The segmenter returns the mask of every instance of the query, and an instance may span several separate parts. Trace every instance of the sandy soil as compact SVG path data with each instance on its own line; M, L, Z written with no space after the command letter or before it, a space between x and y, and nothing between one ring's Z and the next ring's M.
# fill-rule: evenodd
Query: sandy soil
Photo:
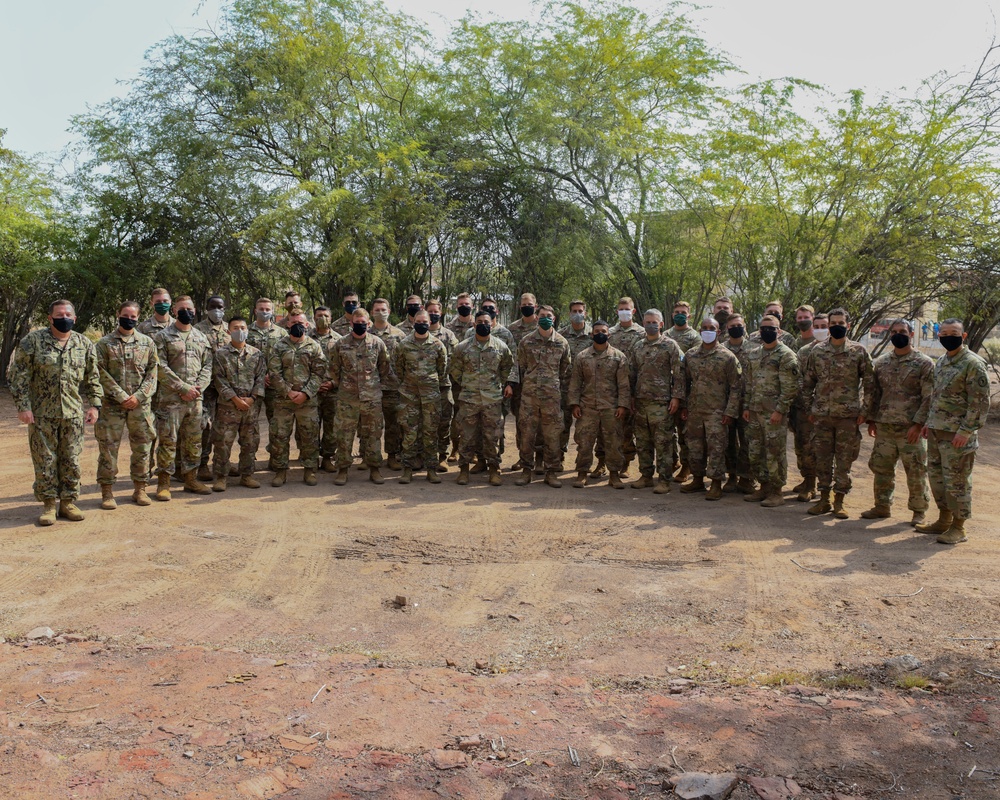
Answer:
M0 401L0 637L0 797L111 797L500 798L517 786L533 789L507 797L663 797L665 779L686 769L740 774L734 798L758 797L746 779L792 775L804 797L996 798L1000 773L997 627L1000 508L1000 428L986 431L975 472L976 510L968 543L950 549L911 531L904 500L895 505L899 518L871 523L857 516L872 500L865 445L848 502L852 520L812 519L794 499L780 509L762 509L731 496L712 504L700 496L592 488L488 487L480 475L466 488L445 482L372 485L355 469L347 486L305 486L294 468L288 485L199 497L176 492L171 503L135 508L121 486L119 510L100 511L93 439L84 453L86 521L37 528L26 435L5 392ZM913 653L924 666L904 675L884 667L887 658ZM29 644L23 636L42 624L68 641Z

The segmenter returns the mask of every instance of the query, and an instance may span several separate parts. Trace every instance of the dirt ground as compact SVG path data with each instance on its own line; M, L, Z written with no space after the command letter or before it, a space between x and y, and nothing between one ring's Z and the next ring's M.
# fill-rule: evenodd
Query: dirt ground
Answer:
M801 502L768 511L730 494L714 504L699 496L592 487L489 487L479 475L469 484L396 484L396 472L379 488L354 469L348 485L305 487L296 468L283 489L235 487L207 498L176 492L172 502L141 509L129 503L123 482L118 511L99 511L95 445L89 437L83 459L86 521L38 528L26 434L5 391L0 397L0 660L0 792L2 797L597 798L668 796L668 778L690 770L740 775L733 798L995 798L1000 784L997 556L1000 548L1000 427L986 430L975 470L975 514L968 542L952 549L911 531L904 499L896 504L897 519L868 522L857 516L872 500L865 442L846 521L808 517ZM923 663L915 672L889 670L885 660L910 653ZM50 626L61 638L33 644L23 637L36 626Z

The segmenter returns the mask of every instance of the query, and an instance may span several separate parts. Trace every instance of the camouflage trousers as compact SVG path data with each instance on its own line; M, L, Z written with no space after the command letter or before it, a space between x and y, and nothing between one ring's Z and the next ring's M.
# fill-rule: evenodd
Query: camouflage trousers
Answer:
M276 399L276 394L274 389L266 387L264 397L264 406L265 414L268 424L268 442L266 449L269 454L272 452L272 444L273 438L272 423Z
M576 471L581 472L589 472L593 462L595 446L603 441L604 447L604 458L609 471L620 472L624 466L625 460L622 449L622 420L615 418L616 409L607 409L599 410L582 408L582 416L576 421L575 440L577 448Z
M204 419L203 423L201 465L207 465L210 460L213 439L212 432L213 423L216 416L219 398L218 393L214 386L210 386L204 391L202 398Z
M213 471L216 478L228 476L232 449L235 442L239 443L240 450L239 461L239 472L242 477L254 474L256 455L260 442L259 418L262 402L258 399L248 411L241 411L231 404L219 403L212 428L213 442Z
M748 443L748 458L752 476L763 486L770 485L780 490L787 481L787 423L783 420L775 426L770 423L770 414L766 417L751 411L749 422L745 424Z
M450 391L443 391L439 401L439 409L437 433L437 452L434 456L440 461L444 461L448 455L452 423L454 416L455 408Z
M675 431L673 415L669 413L668 404L637 400L635 404L634 425L637 452L640 472L643 476L652 477L657 469L660 477L669 478L673 471L673 454L675 443Z
M620 421L621 425L620 442L620 447L625 461L631 462L636 456L637 449L635 433L635 421L632 413L627 413L624 419ZM596 452L598 459L602 459L606 460L607 454L603 437L599 435L596 446Z
M130 468L131 481L146 482L148 478L148 462L155 435L154 416L148 403L127 411L119 405L106 402L102 407L94 429L99 449L97 480L100 485L114 485L118 474L118 458L121 441L126 428L131 449Z
M908 493L908 508L913 511L926 511L929 506L929 495L927 475L927 441L920 437L915 444L908 443L906 436L910 426L878 423L876 427L876 436L868 466L873 474L875 505L891 506L894 494L896 466L898 460L902 461L907 481Z
M519 382L512 384L512 395L507 402L508 404L509 413L513 415L517 424L515 426L515 445L520 455L521 448L521 436L520 415L522 396L522 386Z
M79 496L81 479L80 464L84 435L84 420L82 416L68 419L36 417L34 423L28 426L29 445L35 476L33 487L35 498L40 501L57 499L75 501Z
M733 424L729 426L725 458L727 472L731 477L747 479L751 477L750 441L749 424L744 422L741 416L737 416Z
M470 465L477 455L481 455L488 466L500 466L500 445L503 434L504 417L502 411L502 402L490 405L480 406L473 404L463 403L458 406L456 417L460 428L459 441L460 465Z
M809 413L807 409L797 406L792 408L789 418L789 427L793 430L794 447L798 471L803 478L811 478L816 477L816 462L813 438L816 426L809 420Z
M276 470L289 468L290 439L294 428L299 449L299 457L305 469L317 469L319 457L319 416L317 399L314 396L299 406L286 399L276 401L270 430L271 448L271 459Z
M382 466L382 452L381 448L384 423L381 399L377 401L361 401L354 397L338 395L336 421L337 445L337 465L339 469L348 469L352 463L352 451L355 435L359 436L364 462L370 467L378 468Z
M192 401L158 406L155 411L156 424L158 443L156 452L157 474L173 475L175 471L175 464L182 474L198 468L200 462L203 419L203 411L201 399L197 399Z
M335 423L337 400L337 391L331 390L319 393L318 414L321 431L320 436L320 453L323 458L336 459L336 430Z
M390 456L402 454L404 436L401 424L402 400L398 391L389 391L383 391L382 402L382 408L384 424L384 452Z
M564 408L563 415L563 428L560 437L560 448L563 453L568 452L568 445L574 422L572 415L572 410L567 403Z
M441 416L441 398L437 396L426 398L414 398L401 396L399 415L400 425L403 436L402 446L403 466L414 469L424 466L432 470L438 462L438 439Z
M710 413L698 412L690 413L686 422L686 435L689 469L695 477L707 477L713 480L724 480L726 476L726 467L725 454L728 438L728 427L722 423L722 411Z
M527 466L535 464L535 442L541 439L544 468L553 470L558 469L561 461L560 438L563 423L561 403L554 399L522 394L517 425L520 460Z
M852 486L851 468L860 451L861 434L855 417L842 418L828 417L819 417L816 422L813 438L818 487L822 491L828 491L832 488L835 493L849 494Z
M680 411L674 417L675 439L672 447L673 465L675 469L679 466L684 467L689 467L690 463L689 450L687 440L687 422L681 419Z
M950 510L957 518L968 519L972 518L972 486L971 475L974 464L978 441L977 435L973 434L965 446L959 449L951 444L954 432L930 429L928 433L928 472L931 490L937 507L942 510Z
M454 402L453 414L451 419L450 434L450 441L451 447L455 452L459 452L461 437L460 419L459 417L461 386L457 383L453 381L452 386L452 390Z

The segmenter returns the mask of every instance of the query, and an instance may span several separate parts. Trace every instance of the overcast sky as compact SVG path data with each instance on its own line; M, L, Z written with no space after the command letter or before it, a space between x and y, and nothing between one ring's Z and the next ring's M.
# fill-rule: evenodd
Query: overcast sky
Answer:
M996 33L999 0L955 0L904 3L899 0L839 0L833 3L809 3L802 0L719 0L695 14L707 42L729 53L750 78L795 76L819 83L838 93L861 87L875 94L919 85L920 81L938 71L958 72L975 68ZM4 146L26 153L54 154L70 141L67 124L72 116L127 91L120 83L136 75L147 49L172 33L188 33L218 20L220 0L0 0L0 129L7 128ZM526 0L458 0L387 0L387 4L424 20L439 35L468 9L486 13L500 5L506 17L531 17L531 3ZM638 5L652 9L663 4L639 0Z

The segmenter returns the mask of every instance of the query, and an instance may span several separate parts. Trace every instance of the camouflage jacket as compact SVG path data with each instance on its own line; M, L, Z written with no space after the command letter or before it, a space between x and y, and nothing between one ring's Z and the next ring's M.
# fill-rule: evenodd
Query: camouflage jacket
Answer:
M517 367L517 345L513 336L505 326L497 324L491 331L491 336L500 340L507 346L511 354L513 361L511 372L506 380L511 383L518 383L520 379ZM465 333L465 340L471 340L475 338L475 329L471 328Z
M799 336L795 337L794 342L789 346L795 353L799 353L803 348L808 346L817 342L816 337L811 337L808 339L803 338L801 334Z
M343 315L332 322L331 327L332 331L343 337L349 335L352 331L353 320L351 316Z
M866 407L866 402L872 391L873 375L871 357L865 347L847 339L843 345L835 346L831 340L808 347L802 383L804 398L804 407L817 417L847 418L859 416Z
M645 331L641 324L634 321L629 328L623 328L619 323L610 328L608 344L629 356L634 345L645 338Z
M683 403L685 396L685 381L681 349L675 341L662 334L658 339L652 342L645 338L636 344L632 351L630 361L630 386L633 399L638 402L657 403L668 405L673 398Z
M223 322L218 325L213 325L210 320L206 319L194 325L195 328L204 334L209 341L214 353L231 342L231 336L230 336L227 323Z
M219 405L232 406L232 397L247 397L260 398L264 396L265 387L264 380L267 369L267 364L260 350L248 344L244 344L243 348L238 349L230 343L215 352L213 362L213 382L219 396Z
M155 339L156 335L174 323L175 319L168 313L166 321L162 323L156 320L155 315L152 315L138 325L136 329L141 333L151 338Z
M396 326L399 330L403 331L404 335L410 335L413 331L413 322L408 315L404 315L401 321L398 326Z
M537 319L533 317L526 321L524 317L520 316L506 327L512 338L514 345L512 352L516 352L522 340L528 335L537 330ZM492 335L496 335L495 331Z
M271 347L278 341L288 335L287 330L277 325L272 324L269 328L258 328L255 322L249 325L247 343L261 351L266 363L268 358Z
M409 334L395 348L392 358L393 371L399 382L400 395L411 400L439 400L443 391L450 387L448 376L448 356L446 346L436 337L430 334L423 340L417 340L414 334Z
M270 384L278 399L285 399L291 391L302 391L312 400L316 398L321 383L325 380L327 369L326 357L321 344L306 335L298 342L294 342L291 335L283 338L272 346L267 361L267 371L270 378Z
M914 350L907 354L898 357L893 350L880 356L873 363L873 384L866 411L867 420L878 423L897 425L923 425L927 420L934 383L934 362L929 356Z
M308 335L320 344L325 354L327 350L329 343L333 340L339 339L342 335L333 330L331 326L325 333L321 334L315 329Z
M548 400L559 403L563 395L568 389L571 372L571 358L569 346L565 339L553 329L549 337L543 338L537 329L522 339L518 347L518 367L522 390L522 397L530 396L538 400Z
M592 327L589 322L585 322L584 327L580 332L573 329L572 325L568 325L560 329L559 332L567 341L570 347L571 357L574 359L585 349L593 344L592 339Z
M129 336L123 336L117 329L99 340L95 345L100 377L106 403L110 405L119 405L134 394L141 405L149 406L156 391L157 383L157 354L156 345L150 337L135 331Z
M738 358L724 347L716 345L710 348L701 347L689 350L684 357L684 366L686 386L686 405L689 414L719 414L736 418L740 404L742 387L742 376Z
M753 354L762 346L759 340L755 342L750 341L749 338L745 338L738 344L733 344L732 340L727 338L724 343L725 347L736 356L740 364L742 373L741 380L741 401L739 414L743 409L743 404L746 397L746 385L747 373L749 362Z
M768 417L775 411L783 415L787 415L795 403L800 387L800 374L797 356L790 348L779 342L771 351L761 346L751 349L743 379L744 387L743 404L745 409L762 417Z
M939 430L956 432L972 436L985 424L990 404L990 385L986 363L983 359L964 346L953 358L947 354L938 358L934 368L934 385L926 427Z
M682 330L678 330L675 325L665 331L665 335L677 343L683 354L692 348L702 344L700 332L694 328L688 327Z
M392 382L393 374L390 366L386 344L378 337L368 333L363 338L357 339L352 335L343 337L333 345L330 351L329 366L329 375L339 395L363 402L381 402L384 384Z
M502 401L504 387L511 373L515 369L513 356L507 345L499 338L491 335L487 342L481 343L475 338L465 339L456 346L449 369L450 378L461 387L459 399L463 405L482 407L496 405Z
M793 333L779 328L780 332L778 342L795 351L795 345L797 338ZM748 341L755 345L760 346L762 343L760 336L760 331L756 330L749 333L747 337Z
M399 391L399 384L393 368L393 355L398 345L406 338L407 334L399 328L388 323L386 328L380 331L374 324L369 327L369 334L380 338L386 345L390 368L390 379L386 381L382 387L383 391Z
M8 381L18 412L31 411L36 418L53 419L78 419L84 416L84 397L90 406L100 407L103 395L95 346L82 334L72 331L64 347L60 347L49 328L32 331L23 338L16 349L8 374Z
M629 360L625 353L609 344L605 351L599 352L593 346L583 350L573 362L567 400L568 406L579 406L585 410L598 411L614 409L620 407L629 408L631 404L631 395L629 383Z
M211 383L213 367L213 355L211 346L204 334L193 328L185 333L178 330L174 323L155 336L158 360L158 386L156 396L156 405L166 405L183 403L181 395L197 387L203 395Z
M467 321L463 321L461 317L455 316L448 321L445 326L454 333L458 341L463 340L467 331L475 327L474 311Z

